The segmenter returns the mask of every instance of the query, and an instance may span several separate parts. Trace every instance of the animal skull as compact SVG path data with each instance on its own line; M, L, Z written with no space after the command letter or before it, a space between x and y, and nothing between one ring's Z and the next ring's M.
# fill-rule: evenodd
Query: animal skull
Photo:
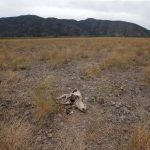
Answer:
M56 100L62 100L65 99L64 103L63 101L58 101L60 102L57 101L57 103L62 103L60 104L67 105L71 105L73 108L73 106L77 107L80 111L85 112L86 112L87 108L86 109L86 104L83 103L83 99L81 93L78 89L74 89L70 94L65 94L57 98Z

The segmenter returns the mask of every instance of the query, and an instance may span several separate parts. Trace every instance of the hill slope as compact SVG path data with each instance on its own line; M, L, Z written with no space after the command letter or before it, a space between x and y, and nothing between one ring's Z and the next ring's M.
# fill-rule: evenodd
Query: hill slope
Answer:
M61 19L51 18L44 18L32 15L27 15L25 16L12 17L4 18L0 18L0 37L24 37L51 36L77 36L81 35L94 36L125 36L129 37L133 36L140 37L145 37L150 36L149 30L146 29L138 25L132 23L120 21L99 20L94 19L90 18L85 20L78 21L74 20Z

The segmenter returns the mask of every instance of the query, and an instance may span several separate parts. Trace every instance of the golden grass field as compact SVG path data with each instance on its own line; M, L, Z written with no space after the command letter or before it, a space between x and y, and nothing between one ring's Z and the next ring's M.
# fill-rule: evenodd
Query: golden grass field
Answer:
M0 114L0 150L18 150L37 149L38 141L35 140L36 136L36 132L44 128L49 117L54 116L57 118L57 114L61 114L63 108L55 103L55 98L58 93L62 93L65 89L62 84L60 88L59 79L67 78L67 74L62 72L57 76L60 69L64 69L64 72L68 70L64 67L70 64L76 65L75 70L77 76L81 76L84 83L88 85L90 81L96 81L105 74L112 75L118 72L119 73L124 74L124 72L135 72L136 84L140 86L143 85L148 91L150 88L150 38L128 38L94 37L92 38L44 38L22 39L0 39L0 102L2 106ZM129 150L150 150L150 130L147 126L149 123L148 119L134 124L133 123L130 137L124 145L118 148ZM83 139L84 135L78 137L73 148L71 146L65 139L69 135L65 135L68 130L60 135L61 148L57 149L71 150L69 149L85 149L84 140L97 142L102 135L99 125L96 121L92 121L86 133L87 138ZM22 102L26 103L27 98L27 103L31 103L33 106L30 111L33 119L29 120L25 120L18 115L21 114L20 105ZM95 101L99 99L99 104L104 105L106 97L111 92L115 95L116 89L110 85L107 86L104 82L103 93L99 97L99 92L95 97ZM6 99L11 99L12 106L7 108L3 107ZM22 101L19 101L19 95L23 90L27 90L25 97ZM68 121L70 126L77 120L73 120L69 121L65 116L63 121ZM68 75L68 80L65 86L73 81ZM16 99L10 97L14 90ZM40 149L48 149L44 144L44 146ZM139 114L146 113L144 109ZM110 149L114 150L117 149L115 146ZM75 69L70 69L68 72L73 71ZM93 105L93 110L97 106ZM89 123L91 119L88 115ZM27 110L24 106L24 112ZM136 79L136 71L138 72ZM35 120L34 123L30 120ZM31 77L33 73L35 76ZM76 85L75 81L72 83ZM89 101L88 103L92 105ZM135 110L139 113L137 109ZM98 116L98 111L96 112Z
M97 71L95 70L112 69L125 69L132 66L138 66L142 68L148 78L150 70L149 68L150 60L150 43L149 38L53 38L51 39L2 39L0 42L0 70L10 69L14 70L23 69L29 69L32 65L36 65L42 61L47 61L48 64L54 68L60 67L61 65L70 61L74 59L79 59L94 58L100 56L100 60L95 62L95 61L91 62L86 67L85 74L94 75ZM147 78L147 83L150 80Z

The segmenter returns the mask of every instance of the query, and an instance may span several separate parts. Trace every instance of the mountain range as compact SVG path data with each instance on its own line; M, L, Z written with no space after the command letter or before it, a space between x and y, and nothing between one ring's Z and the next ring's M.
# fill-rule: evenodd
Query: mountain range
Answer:
M143 27L133 23L122 21L121 21L99 20L91 18L84 20L77 21L72 19L67 19L47 18L43 18L38 16L32 15L24 15L15 17L0 18L0 37L48 37L69 36L104 36L125 37L150 37L150 31L147 29Z

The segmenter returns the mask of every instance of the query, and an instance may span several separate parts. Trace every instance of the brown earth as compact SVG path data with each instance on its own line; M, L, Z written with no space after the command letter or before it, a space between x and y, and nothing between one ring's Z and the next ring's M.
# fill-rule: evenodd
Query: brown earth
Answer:
M127 39L121 38L87 38L75 39L42 39L0 40L1 50L1 54L0 91L0 149L5 150L31 149L36 150L47 150L51 149L62 150L129 150L150 150L150 88L147 74L150 62L150 39L139 39L131 38ZM88 111L83 113L75 109L73 114L67 115L63 106L58 106L54 101L55 97L63 93L69 92L75 88L80 89L84 97L84 101L87 105ZM128 56L117 54L114 60L114 53L116 49L123 50L129 49L125 54L133 50L137 51L137 56L129 53ZM67 53L63 49L72 49ZM79 46L75 47L78 42L80 46L80 50L78 50ZM51 53L51 51L56 51L56 53ZM109 52L112 54L108 56ZM110 63L107 59L111 60Z

